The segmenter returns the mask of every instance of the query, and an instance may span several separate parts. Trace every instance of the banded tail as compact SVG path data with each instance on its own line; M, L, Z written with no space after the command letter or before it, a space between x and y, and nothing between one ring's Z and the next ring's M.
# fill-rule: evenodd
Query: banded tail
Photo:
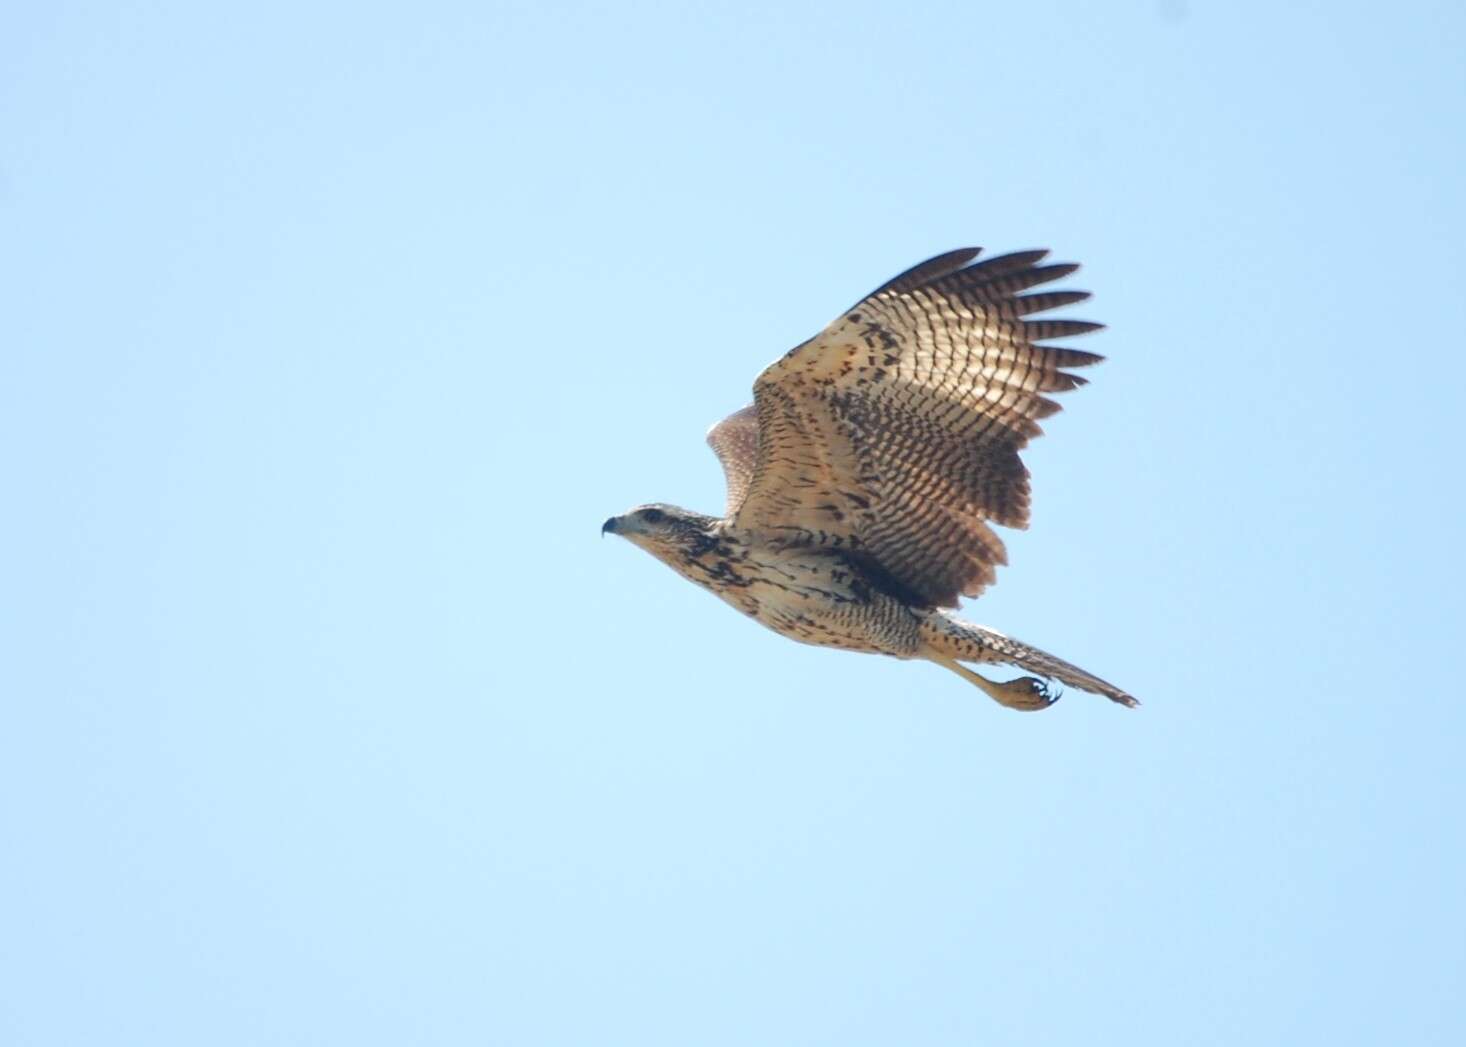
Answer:
M1133 708L1140 704L1134 697L1121 689L1055 656L985 627L966 622L940 611L934 611L922 622L921 633L925 648L915 656L924 657L941 664L981 687L999 702L1014 708L1029 710L1045 708L1056 699L1043 680L1025 677L1005 684L996 684L961 666L957 662L994 663L1014 665L1049 679L1056 679L1073 687L1104 696L1117 703Z

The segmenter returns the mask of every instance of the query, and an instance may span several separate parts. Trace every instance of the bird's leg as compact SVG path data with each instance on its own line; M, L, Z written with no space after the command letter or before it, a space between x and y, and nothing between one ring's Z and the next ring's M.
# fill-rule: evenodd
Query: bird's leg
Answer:
M943 657L931 657L931 660L961 676L969 682L977 686L1001 705L1021 711L1038 711L1048 708L1058 700L1059 695L1044 681L1034 677L1023 677L1003 683L992 681L968 669L954 660Z

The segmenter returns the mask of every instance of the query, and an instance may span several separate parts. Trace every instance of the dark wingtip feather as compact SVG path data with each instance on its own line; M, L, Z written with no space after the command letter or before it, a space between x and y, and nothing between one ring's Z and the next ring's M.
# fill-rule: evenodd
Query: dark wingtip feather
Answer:
M983 248L977 247L967 247L946 252L928 259L906 270L889 280L874 291L868 297L888 291L900 292L922 286L934 280L963 268L979 256Z
M1054 281L1071 275L1079 270L1080 266L1076 263L1055 263L1049 265L1033 267L1032 273L1035 277L1039 277L1043 279L1035 279L1034 284Z
M1089 321L1057 319L1050 320L1023 321L1021 325L1026 337L1029 341L1058 337L1067 337L1090 333L1104 329L1104 324Z
M1047 249L1029 249L995 256L968 267L967 272L973 276L981 275L985 279L995 278L1006 274L1031 268L1050 254Z
M1034 349L1043 352L1052 362L1055 367L1060 368L1085 367L1104 362L1106 358L1100 354L1064 347L1044 345L1033 345Z
M1090 292L1079 290L1063 290L1017 295L1008 300L1007 307L1012 316L1020 317L1084 302L1091 298Z

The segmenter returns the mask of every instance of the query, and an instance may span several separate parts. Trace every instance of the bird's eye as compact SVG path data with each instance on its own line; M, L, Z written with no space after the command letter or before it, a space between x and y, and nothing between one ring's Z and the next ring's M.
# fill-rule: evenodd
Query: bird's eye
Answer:
M641 514L644 520L649 523L656 524L662 522L665 518L665 514L660 509L645 509Z

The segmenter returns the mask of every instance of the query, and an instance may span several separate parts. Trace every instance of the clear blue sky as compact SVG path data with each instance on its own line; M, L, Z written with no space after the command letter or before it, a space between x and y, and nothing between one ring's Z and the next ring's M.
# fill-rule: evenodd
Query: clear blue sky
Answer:
M8 1045L317 1045L1457 1044L1466 1041L1466 859L1462 838L1462 332L1466 327L1466 18L1459 4L1136 3L745 6L692 14L690 5L20 3L0 15L0 459L7 499L0 544L0 1041ZM972 242L999 251L1042 245L1080 263L1106 363L1031 449L1036 509L996 587L965 613L1111 677L1147 703L1135 713L1076 691L1041 716L1010 713L938 668L800 647L764 631L597 527L611 513L654 499L715 511L723 497L705 426L745 402L756 371L892 273L930 254Z

